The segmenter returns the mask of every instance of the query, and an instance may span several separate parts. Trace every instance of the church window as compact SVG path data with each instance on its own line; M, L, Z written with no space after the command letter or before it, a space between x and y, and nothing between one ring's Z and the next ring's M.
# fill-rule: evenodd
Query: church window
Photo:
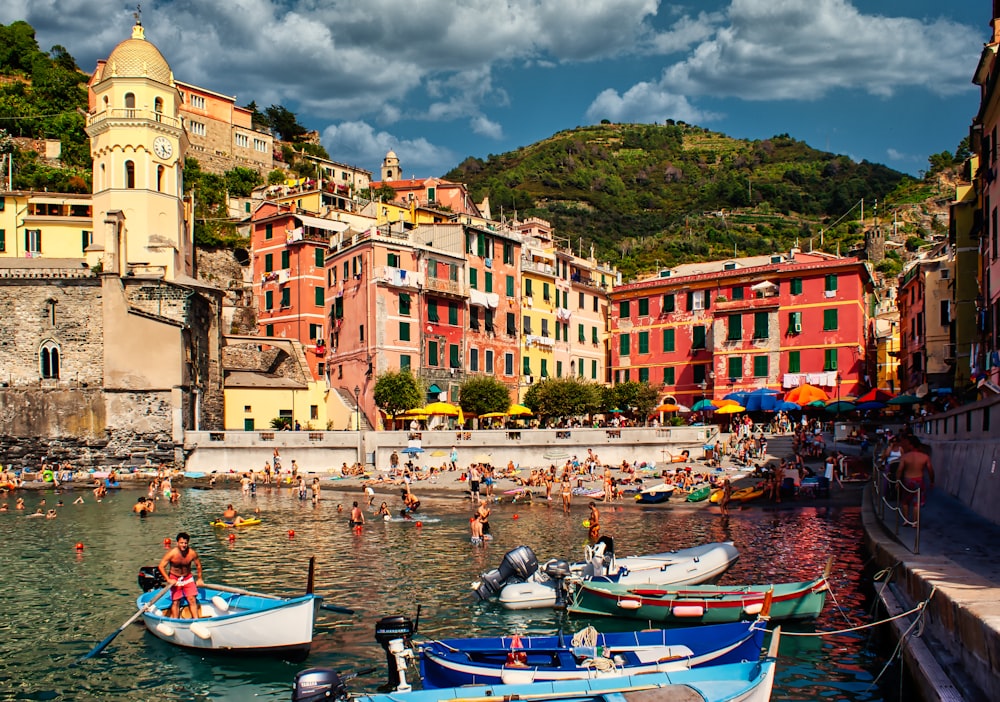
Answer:
M154 101L154 106L155 118L157 122L161 121L161 116L163 112L163 102L162 98L157 97Z
M157 167L157 184L156 188L158 192L163 192L164 188L164 183L165 167L161 165Z
M59 379L59 372L60 355L58 345L52 341L47 341L42 344L39 355L41 377L47 379Z
M46 301L47 311L47 315L49 319L50 325L54 327L56 324L56 300L50 299Z
M124 97L125 107L127 109L135 109L135 95L132 93L126 93Z
M133 161L127 160L125 163L125 187L128 189L135 189L135 165Z

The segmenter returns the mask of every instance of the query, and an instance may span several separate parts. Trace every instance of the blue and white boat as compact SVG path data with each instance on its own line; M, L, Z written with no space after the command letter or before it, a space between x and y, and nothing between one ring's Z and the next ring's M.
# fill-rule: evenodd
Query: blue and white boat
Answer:
M638 492L635 497L636 502L642 504L658 504L667 501L676 489L676 485L661 482L657 484L647 487Z
M767 702L770 698L774 681L780 629L775 629L767 655L764 659L670 672L561 681L412 690L402 681L402 688L394 692L366 694L349 694L343 679L335 671L328 669L312 669L300 672L296 677L292 700L296 702L319 702L323 700L353 700L357 702L439 702L445 700L462 700L466 702L486 702L490 700L531 700L535 702L645 702L649 700L678 700L708 702Z
M421 678L425 689L462 686L561 681L679 671L702 666L735 663L759 658L767 622L762 618L755 621L723 625L610 633L599 633L590 626L570 638L562 636L517 636L433 640L419 644Z

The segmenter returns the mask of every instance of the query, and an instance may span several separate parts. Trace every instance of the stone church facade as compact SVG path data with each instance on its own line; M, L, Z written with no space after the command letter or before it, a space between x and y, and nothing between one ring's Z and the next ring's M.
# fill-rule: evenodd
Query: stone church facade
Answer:
M179 112L179 92L168 65L137 22L131 38L119 43L107 60L100 80L91 85L97 100L86 121L94 159L93 240L81 259L11 258L0 262L0 462L15 467L36 467L43 458L81 468L146 462L182 464L184 431L220 429L224 423L221 310L222 291L195 279L193 242L183 200L183 162L189 144Z

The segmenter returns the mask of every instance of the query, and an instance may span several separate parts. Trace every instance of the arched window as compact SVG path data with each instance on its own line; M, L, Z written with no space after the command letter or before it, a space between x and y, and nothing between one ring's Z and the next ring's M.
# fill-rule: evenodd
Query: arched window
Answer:
M132 93L126 93L124 97L125 105L125 109L135 109L135 95Z
M162 98L158 97L154 101L154 107L155 117L156 121L161 121L161 115L163 112L163 102Z
M103 98L103 103L104 111L107 112L109 108L109 98L106 94Z
M40 370L42 378L49 379L58 379L60 371L60 354L59 347L55 342L50 340L43 343L39 352Z
M135 165L133 161L129 160L125 162L125 187L128 189L135 189Z
M165 170L164 166L161 165L157 167L157 182L156 187L157 191L161 192L163 191Z

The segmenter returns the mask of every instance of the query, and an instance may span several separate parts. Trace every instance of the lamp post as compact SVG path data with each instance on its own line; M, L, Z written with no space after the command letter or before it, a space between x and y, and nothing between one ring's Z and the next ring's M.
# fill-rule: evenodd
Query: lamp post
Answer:
M356 385L354 391L356 402L356 427L358 434L358 461L363 467L364 463L360 422L360 387Z
M834 447L836 448L838 443L837 434L837 426L839 423L841 392L841 377L838 372L836 376L837 394L837 401L835 417L835 422L833 435L834 441Z

